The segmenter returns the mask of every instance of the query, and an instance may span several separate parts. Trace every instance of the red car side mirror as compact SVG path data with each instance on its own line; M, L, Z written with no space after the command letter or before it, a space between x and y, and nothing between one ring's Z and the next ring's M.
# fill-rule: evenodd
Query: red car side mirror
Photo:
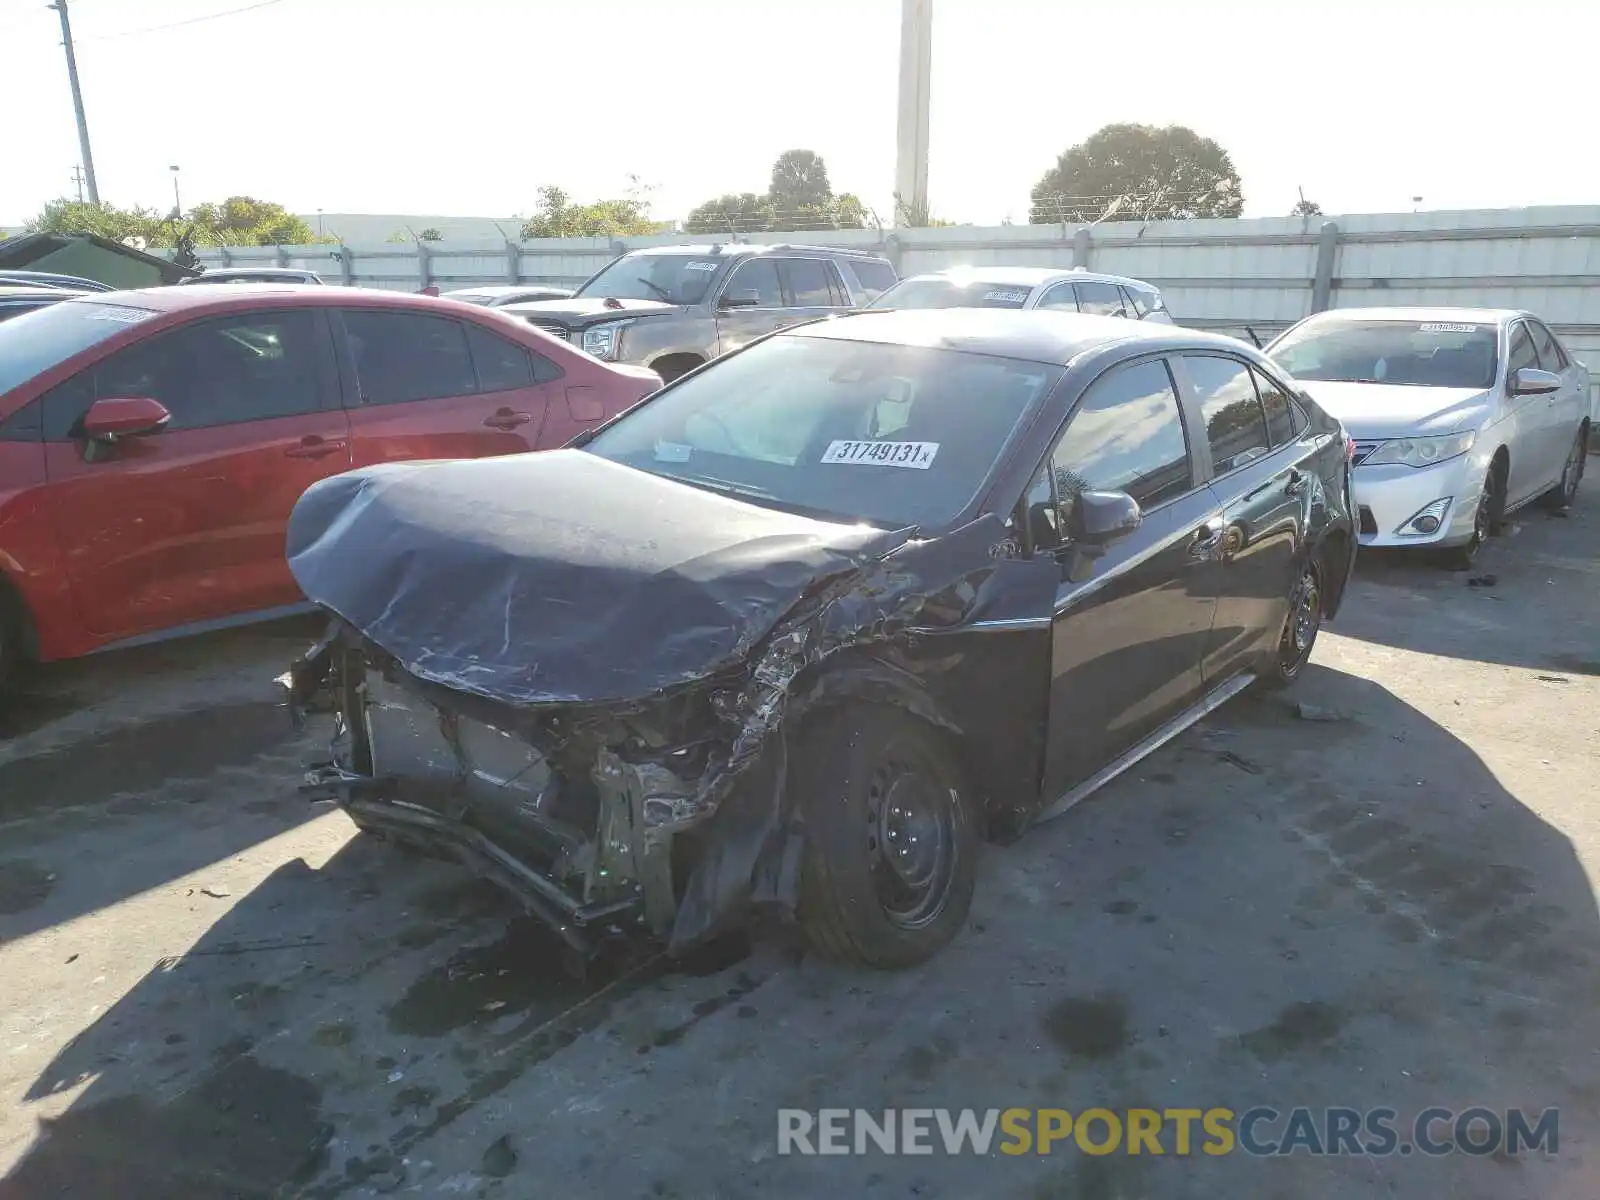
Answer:
M115 397L97 400L83 417L82 428L86 437L94 441L115 442L126 438L144 436L160 432L170 422L171 414L159 401L148 397Z

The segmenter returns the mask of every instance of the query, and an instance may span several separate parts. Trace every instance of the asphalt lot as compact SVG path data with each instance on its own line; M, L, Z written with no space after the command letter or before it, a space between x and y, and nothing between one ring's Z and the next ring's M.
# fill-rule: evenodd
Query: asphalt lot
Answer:
M1482 555L1491 588L1405 560L1363 558L1354 590L1289 702L1245 695L1064 818L987 855L970 929L930 966L900 975L861 975L804 956L779 935L674 968L649 958L585 984L563 977L549 939L459 872L353 836L342 814L305 805L294 789L318 739L291 735L269 684L314 627L291 623L51 670L0 724L0 1199L112 1196L120 1200L402 1194L504 1197L1213 1197L1582 1197L1600 1196L1600 933L1593 880L1600 861L1600 488L1566 519L1534 513ZM1562 1109L1557 1156L1176 1156L1088 1155L1065 1143L1047 1157L778 1157L778 1108L1394 1107L1475 1106Z

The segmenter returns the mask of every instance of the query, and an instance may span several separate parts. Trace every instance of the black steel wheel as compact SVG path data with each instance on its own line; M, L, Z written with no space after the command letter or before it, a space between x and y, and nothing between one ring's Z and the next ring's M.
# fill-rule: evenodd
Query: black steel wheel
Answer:
M1287 687L1297 679L1311 655L1323 620L1325 604L1323 578L1324 570L1320 552L1311 557L1302 567L1290 592L1286 617L1272 660L1263 673L1262 682L1273 688Z
M802 732L792 756L790 782L805 818L806 848L801 886L800 921L810 943L831 957L869 967L894 969L912 966L933 956L953 938L967 918L974 889L978 843L972 801L946 735L902 711L879 705L851 704L818 715Z

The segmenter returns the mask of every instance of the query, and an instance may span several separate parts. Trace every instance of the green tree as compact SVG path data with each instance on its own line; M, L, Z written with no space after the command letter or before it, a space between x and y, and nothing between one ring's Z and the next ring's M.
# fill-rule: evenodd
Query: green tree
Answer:
M419 240L431 242L443 241L443 234L439 229L432 227L428 227L423 229L418 235Z
M768 197L749 192L738 194L726 194L708 201L691 210L685 221L685 232L697 236L724 236L767 231L773 228L774 213Z
M59 199L46 204L40 214L26 224L27 232L69 235L92 235L119 242L134 238L143 238L148 245L159 245L166 236L164 218L154 210L136 207L125 210L109 204L89 204L66 199Z
M649 219L647 191L634 178L628 194L622 198L583 204L574 203L566 192L558 187L548 186L539 189L536 211L524 224L521 233L522 239L573 237L610 237L646 235L662 231L664 225Z
M195 228L198 244L224 246L311 244L318 239L307 223L278 204L240 195L230 197L219 203L204 203L194 206L187 218Z
M1218 143L1182 126L1157 127L1135 124L1111 124L1064 152L1032 189L1029 223L1090 222L1102 218L1119 199L1118 211L1143 220L1239 216L1243 206L1240 180L1229 155Z
M866 228L871 222L871 215L866 205L858 197L851 193L845 193L833 197L831 208L834 229L851 229Z
M785 151L775 161L772 169L768 196L779 217L793 213L806 213L826 210L833 196L824 159L813 151L802 149Z

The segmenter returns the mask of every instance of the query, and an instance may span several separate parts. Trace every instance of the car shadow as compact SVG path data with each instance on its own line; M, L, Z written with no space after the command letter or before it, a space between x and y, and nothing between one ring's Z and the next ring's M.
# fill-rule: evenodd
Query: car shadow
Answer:
M11 713L27 713L9 726L15 737L0 744L0 945L105 907L220 861L305 821L312 811L296 789L316 739L293 729L274 677L305 642L305 624L288 623L275 629L222 634L181 645L151 647L37 672Z
M1349 594L1332 631L1373 643L1445 657L1462 658L1578 676L1600 676L1600 490L1582 492L1573 508L1559 517L1533 506L1515 513L1508 530L1485 545L1471 571L1447 571L1426 554L1400 550L1361 550Z
M684 984L647 956L578 982L563 972L554 939L458 870L358 837L316 870L298 861L277 869L177 960L163 962L54 1057L25 1098L46 1106L79 1089L0 1187L4 1200L71 1194L193 1198L366 1195L413 1187L556 1189L573 1196L899 1194L1180 1197L1200 1194L1546 1196L1582 1158L1228 1157L1024 1156L790 1158L772 1155L777 1108L1006 1107L1395 1107L1403 1123L1427 1105L1562 1108L1568 1148L1600 1096L1584 1053L1600 1013L1600 927L1590 878L1558 820L1580 802L1546 788L1531 808L1459 737L1377 683L1314 663L1289 698L1247 694L1061 819L988 853L971 922L951 948L918 970L885 975L850 971L808 958L712 962Z

